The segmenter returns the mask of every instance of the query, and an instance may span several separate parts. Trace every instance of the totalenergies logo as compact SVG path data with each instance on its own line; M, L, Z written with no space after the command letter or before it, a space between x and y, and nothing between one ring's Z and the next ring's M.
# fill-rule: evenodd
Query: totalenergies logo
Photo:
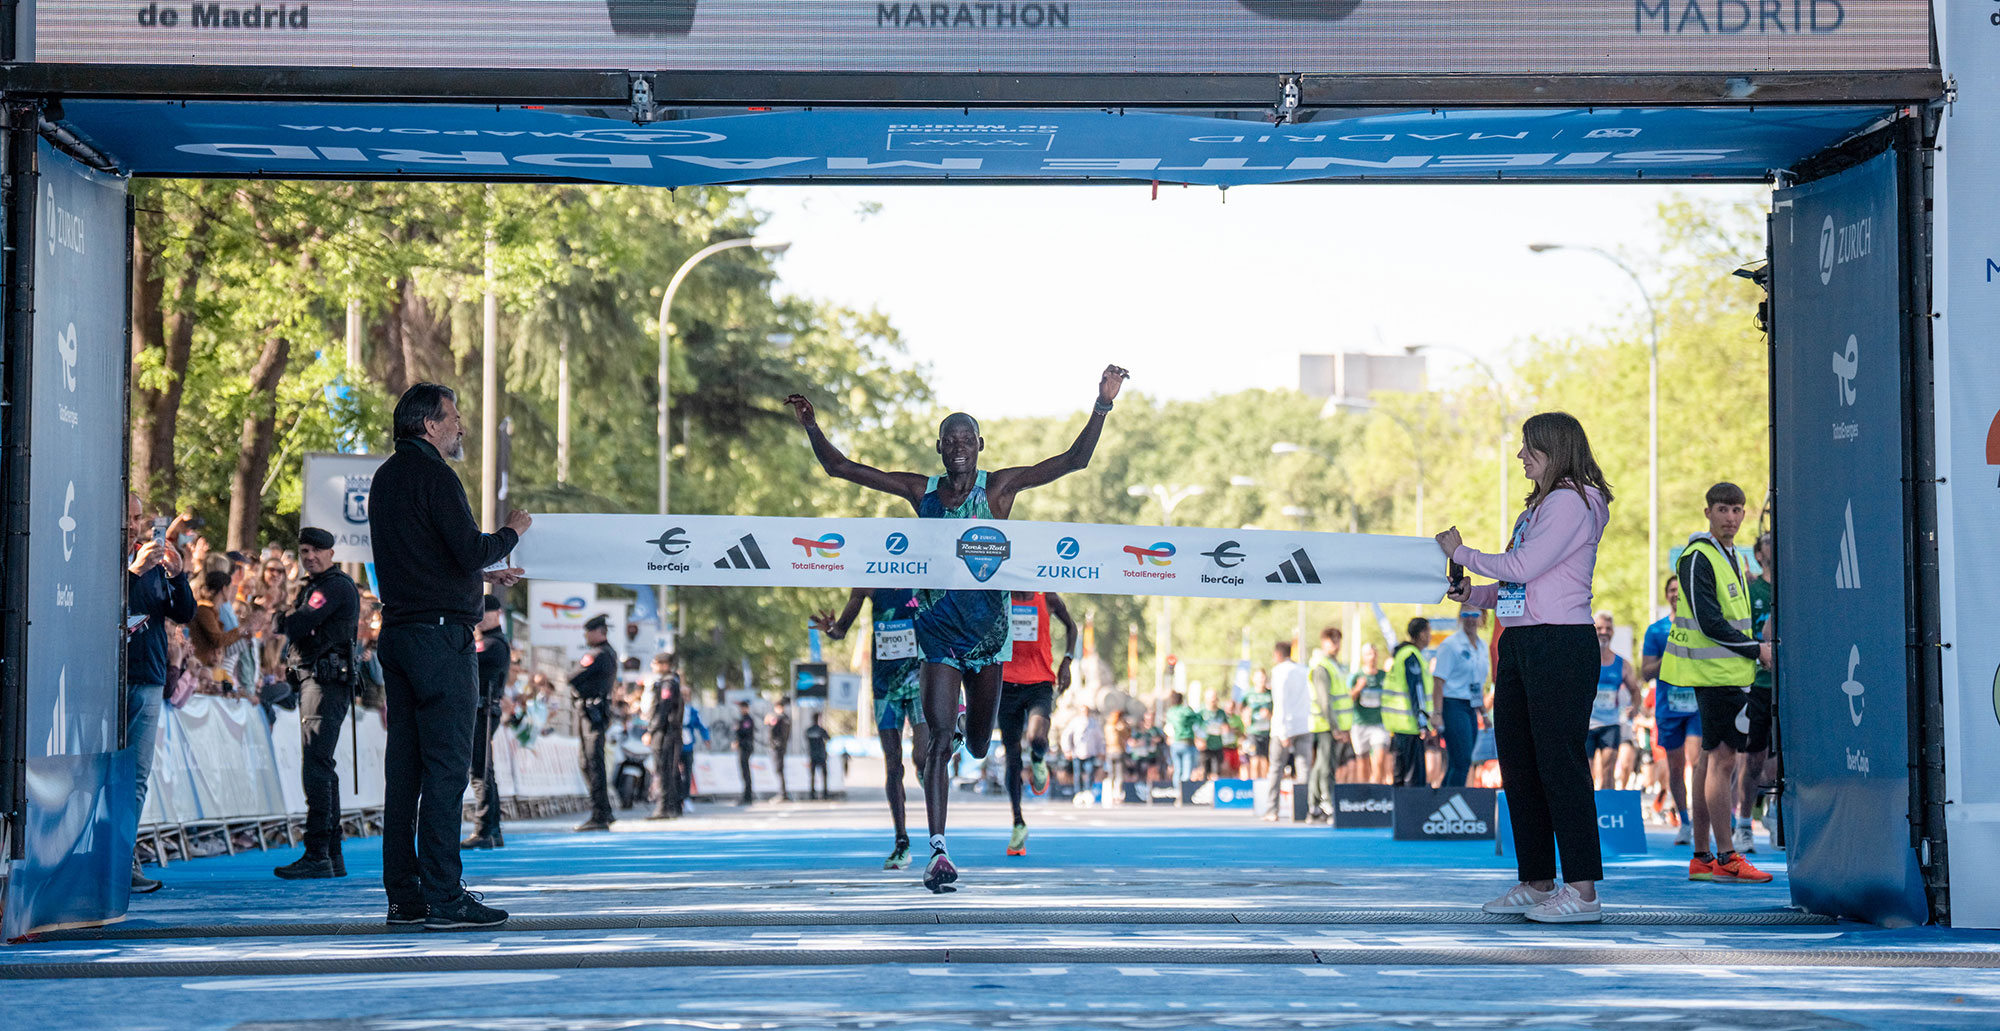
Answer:
M837 557L845 544L844 536L834 533L828 533L817 539L793 538L792 544L802 547L807 558L826 558Z
M540 606L550 611L550 618L571 621L582 619L586 603L581 597L572 597L562 601L543 601Z
M1128 545L1124 547L1123 551L1134 556L1138 566L1167 566L1172 564L1172 558L1176 553L1176 548L1169 542L1157 542L1148 547Z

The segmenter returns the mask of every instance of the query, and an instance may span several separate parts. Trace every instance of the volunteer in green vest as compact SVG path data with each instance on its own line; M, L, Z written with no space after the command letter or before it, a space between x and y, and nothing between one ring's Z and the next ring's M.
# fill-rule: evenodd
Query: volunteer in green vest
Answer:
M1771 648L1752 637L1752 607L1747 581L1734 550L1734 538L1744 518L1747 497L1739 486L1725 482L1710 487L1705 496L1708 531L1692 536L1676 567L1681 590L1662 663L1661 678L1673 685L1694 688L1703 729L1703 752L1694 777L1699 790L1693 805L1694 843L1689 880L1762 883L1772 880L1734 849L1732 834L1736 776L1742 755L1749 751L1749 696L1759 665L1769 665Z
M1428 777L1424 740L1429 731L1429 713L1433 708L1436 689L1422 650L1429 645L1430 630L1428 617L1416 617L1406 627L1407 638L1394 649L1384 682L1381 712L1383 723L1392 735L1391 751L1394 756L1393 783L1398 786L1428 786Z
M1310 709L1309 728L1312 735L1313 755L1309 787L1309 822L1331 822L1333 815L1336 771L1354 719L1352 698L1348 689L1349 673L1336 659L1342 638L1339 628L1329 626L1322 630L1318 647L1310 660Z

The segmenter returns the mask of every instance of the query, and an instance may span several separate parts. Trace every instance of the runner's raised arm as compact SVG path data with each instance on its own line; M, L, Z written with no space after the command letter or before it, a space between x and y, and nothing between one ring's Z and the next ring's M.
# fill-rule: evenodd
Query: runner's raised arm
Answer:
M1032 465L1002 469L990 475L988 492L995 511L1003 516L1010 511L1013 497L1019 491L1047 484L1063 476L1087 467L1100 437L1106 417L1129 372L1120 366L1109 365L1101 376L1097 401L1085 426L1069 449L1062 453Z
M784 400L792 407L800 424L805 430L815 455L828 475L903 498L914 506L920 501L928 478L914 473L884 471L849 459L829 440L817 425L814 406L804 395L794 393Z

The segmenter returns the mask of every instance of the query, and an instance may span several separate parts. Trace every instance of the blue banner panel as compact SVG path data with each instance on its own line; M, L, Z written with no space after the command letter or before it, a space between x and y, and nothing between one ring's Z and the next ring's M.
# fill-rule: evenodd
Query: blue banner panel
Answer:
M1641 793L1636 791L1612 790L1597 790L1595 796L1601 854L1608 856L1645 855L1648 849L1641 809ZM1515 848L1506 793L1503 789L1498 795L1496 855L1514 856Z
M26 773L25 858L11 864L0 940L12 940L30 932L104 922L122 915L129 904L130 866L137 825L132 812L136 789L134 752L129 748L115 752L29 758Z
M136 812L133 758L125 743L126 709L120 674L125 602L124 469L126 314L128 293L126 192L123 180L94 172L40 143L34 224L10 235L10 243L33 247L34 302L29 435L28 635L25 655L28 818L24 834L27 857L10 866L4 934L8 937L49 924L106 921L124 913Z
M1876 107L1654 108L1423 110L1360 114L1316 111L1311 122L1276 127L1265 121L1136 111L1058 110L1007 111L822 109L683 118L640 125L604 112L516 107L365 104L309 104L66 100L64 121L132 174L362 178L553 178L657 186L764 181L1003 179L1147 181L1231 185L1317 180L1502 180L1761 179L1857 132L1890 110Z
M1778 709L1786 779L1783 816L1789 842L1793 900L1810 911L1890 924L1926 921L1928 912L1910 836L1908 798L1907 623L1903 463L1903 378L1897 178L1894 154L1885 154L1849 171L1776 194L1773 221L1774 294L1775 538L1777 566Z

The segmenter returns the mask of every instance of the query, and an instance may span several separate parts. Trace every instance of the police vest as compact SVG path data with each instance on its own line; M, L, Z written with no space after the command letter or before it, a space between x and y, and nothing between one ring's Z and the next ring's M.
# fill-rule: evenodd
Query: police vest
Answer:
M1678 687L1721 686L1750 686L1756 677L1757 662L1717 643L1701 632L1693 612L1688 583L1682 583L1662 661L1660 679ZM1734 565L1709 540L1699 539L1689 544L1687 552L1707 560L1714 574L1716 596L1720 610L1730 626L1748 636L1752 627L1752 609L1747 587Z
M1316 652L1310 665L1315 669L1322 670L1328 678L1332 710L1330 719L1324 707L1327 700L1314 686L1311 696L1309 731L1313 733L1323 733L1335 730L1345 732L1351 729L1355 719L1353 699L1348 688L1348 676L1328 655Z
M1381 700L1381 714L1384 727L1394 734L1416 735L1422 732L1418 716L1421 705L1413 709L1411 699L1412 689L1427 691L1428 670L1425 665L1421 651L1406 641L1396 648L1386 673ZM1410 684L1406 667L1408 657L1414 655L1424 678L1415 685Z

